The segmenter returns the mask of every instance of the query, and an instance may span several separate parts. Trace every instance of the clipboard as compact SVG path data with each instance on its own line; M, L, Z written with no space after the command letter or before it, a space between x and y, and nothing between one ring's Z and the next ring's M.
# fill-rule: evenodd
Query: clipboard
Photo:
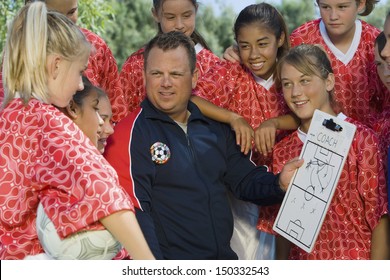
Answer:
M282 203L274 224L273 230L310 254L313 249L317 238L334 194L346 159L356 131L356 126L319 110L315 110L309 130L301 152L300 157L304 159L304 164L294 174Z

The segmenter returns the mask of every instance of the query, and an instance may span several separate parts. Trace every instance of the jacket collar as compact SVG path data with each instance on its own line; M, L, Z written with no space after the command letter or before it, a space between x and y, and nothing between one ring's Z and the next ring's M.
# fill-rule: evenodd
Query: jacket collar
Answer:
M152 119L156 119L162 121L171 123L175 123L176 122L172 119L166 114L157 109L148 99L149 98L145 98L145 99L141 104L141 106L144 112L146 118ZM191 122L197 120L203 121L207 123L210 123L209 119L208 119L204 116L196 105L191 101L189 101L188 104L187 108L190 112L191 114L189 119L188 122Z

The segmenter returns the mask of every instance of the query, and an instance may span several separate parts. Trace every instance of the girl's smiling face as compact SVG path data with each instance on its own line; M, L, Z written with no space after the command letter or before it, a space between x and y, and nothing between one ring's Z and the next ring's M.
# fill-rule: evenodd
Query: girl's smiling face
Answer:
M284 35L278 40L275 35L266 28L255 22L241 27L236 38L242 63L255 75L266 80L270 78L274 72L277 59L278 49L284 44Z
M284 63L281 69L281 82L283 94L287 104L291 110L301 121L301 129L305 132L307 132L311 122L315 109L321 110L330 114L334 114L331 105L329 91L333 90L334 84L333 74L329 74L327 79L323 79L316 75L307 75L301 72L293 66L287 63Z

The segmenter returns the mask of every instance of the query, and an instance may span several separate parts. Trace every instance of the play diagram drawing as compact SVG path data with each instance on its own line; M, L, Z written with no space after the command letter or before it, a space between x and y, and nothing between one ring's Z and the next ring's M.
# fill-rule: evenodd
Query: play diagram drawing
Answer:
M321 124L333 117L317 110L314 117L301 153L301 157L305 160L304 165L295 174L284 199L274 225L274 230L298 246L308 252L312 250L331 201L355 132L355 126L338 119L336 121L338 126L344 129L336 131Z

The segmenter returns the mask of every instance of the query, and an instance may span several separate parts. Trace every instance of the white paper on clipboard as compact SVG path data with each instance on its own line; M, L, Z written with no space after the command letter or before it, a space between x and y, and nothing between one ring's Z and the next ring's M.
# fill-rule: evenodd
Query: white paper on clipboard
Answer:
M316 109L306 139L299 157L304 159L304 164L295 173L282 203L273 227L273 230L307 252L311 253L330 204L346 159L356 130L356 126Z

